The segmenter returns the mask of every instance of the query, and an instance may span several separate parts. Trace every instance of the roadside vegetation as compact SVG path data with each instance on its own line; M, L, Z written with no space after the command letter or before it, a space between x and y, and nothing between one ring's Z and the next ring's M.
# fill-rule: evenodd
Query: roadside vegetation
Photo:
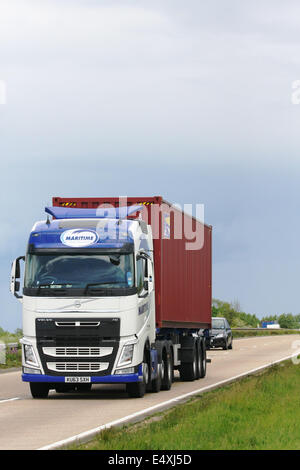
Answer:
M13 343L17 342L21 339L22 335L22 330L20 329L18 329L13 333L3 330L0 326L0 341L6 343Z
M270 336L291 335L299 334L299 331L282 329L276 329L272 330L268 329L260 330L253 330L246 329L245 331L237 330L232 330L233 338L244 338L260 336Z
M0 369L6 369L16 367L21 367L22 362L21 353L21 346L19 341L22 336L22 330L18 329L13 333L8 332L4 330L0 327L0 343L5 343L3 344L8 345L11 343L18 343L16 347L10 348L6 351L6 354L0 350Z
M230 303L217 299L213 299L212 306L212 316L217 317L226 317L232 328L255 328L260 327L262 321L273 321L279 324L281 329L296 329L300 328L300 314L294 315L290 313L271 316L265 316L260 320L256 315L243 312L241 309L238 301Z
M21 348L18 348L16 351L12 352L6 353L5 359L5 363L4 364L0 363L0 370L5 369L13 368L22 366L22 359Z
M150 418L144 422L120 428L114 428L103 431L92 442L70 449L101 450L261 450L273 449L277 450L300 449L300 365L294 365L291 360L268 369L261 374L249 377L222 388L204 394L184 404Z

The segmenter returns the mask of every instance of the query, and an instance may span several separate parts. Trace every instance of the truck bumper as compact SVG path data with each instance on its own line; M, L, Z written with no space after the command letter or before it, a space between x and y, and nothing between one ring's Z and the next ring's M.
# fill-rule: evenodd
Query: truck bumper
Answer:
M95 384L97 383L101 384L102 383L110 384L116 383L123 384L135 382L140 382L143 378L137 373L132 374L124 375L111 375L98 377L96 376L90 376L91 381L89 383ZM32 374L22 373L22 381L26 382L53 383L65 383L65 376L54 376L38 374Z

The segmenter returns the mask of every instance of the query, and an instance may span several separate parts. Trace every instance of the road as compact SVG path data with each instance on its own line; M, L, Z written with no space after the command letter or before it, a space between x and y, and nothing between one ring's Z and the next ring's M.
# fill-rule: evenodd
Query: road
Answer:
M212 363L208 365L207 375L204 379L192 382L180 382L177 377L170 391L163 391L157 394L146 394L143 399L128 399L124 385L96 385L89 394L57 394L51 391L47 400L32 399L29 390L28 384L22 383L20 372L0 373L0 449L16 450L21 449L38 449L56 442L87 431L97 427L156 406L162 403L183 395L234 377L251 370L292 355L297 351L293 347L293 342L300 340L300 335L287 335L283 336L260 337L235 340L233 350L226 351L220 350L214 350L208 351L208 357L212 359Z

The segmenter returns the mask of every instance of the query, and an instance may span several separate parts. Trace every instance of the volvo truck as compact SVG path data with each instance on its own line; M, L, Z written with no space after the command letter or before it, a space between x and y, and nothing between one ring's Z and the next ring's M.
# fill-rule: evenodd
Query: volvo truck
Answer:
M211 242L212 228L159 196L147 198L127 198L125 203L121 198L53 198L51 207L46 207L45 219L34 224L29 237L25 255L17 258L12 264L11 291L22 304L23 317L22 360L22 381L29 382L32 398L47 398L50 389L58 392L89 391L94 384L125 384L129 397L143 397L146 392L157 392L170 389L175 376L184 381L192 381L205 377L207 363L204 332L211 328Z

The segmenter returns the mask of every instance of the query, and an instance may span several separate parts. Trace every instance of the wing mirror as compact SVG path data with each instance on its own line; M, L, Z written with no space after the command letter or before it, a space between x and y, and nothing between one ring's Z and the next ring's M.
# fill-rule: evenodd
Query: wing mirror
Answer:
M20 262L21 260L25 261L25 256L20 256L13 261L12 266L11 272L10 289L11 293L18 299L22 299L23 297L20 293L20 289L21 285L20 281L21 275L21 271Z
M137 261L141 259L145 261L145 265L147 268L144 273L143 292L142 297L146 295L151 293L154 287L153 282L153 266L151 258L147 253L141 252L136 257Z

